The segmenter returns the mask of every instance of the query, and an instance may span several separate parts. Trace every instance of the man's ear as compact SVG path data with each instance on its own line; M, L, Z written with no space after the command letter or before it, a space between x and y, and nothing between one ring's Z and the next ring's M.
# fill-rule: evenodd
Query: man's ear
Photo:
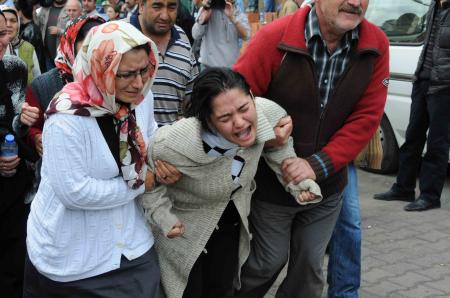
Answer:
M143 14L144 10L144 7L147 1L150 1L148 0L142 0L138 1L138 10L140 15Z

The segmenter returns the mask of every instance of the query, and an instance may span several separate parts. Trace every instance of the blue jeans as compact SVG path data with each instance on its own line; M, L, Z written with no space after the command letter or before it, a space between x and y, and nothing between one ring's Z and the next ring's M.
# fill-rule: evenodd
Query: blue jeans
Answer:
M267 12L275 12L276 7L275 2L275 0L264 0L264 11ZM255 10L258 10L258 0L249 0L249 4L248 7Z
M348 184L345 189L343 195L343 205L339 216L331 239L329 245L329 257L327 281L328 283L328 297L333 298L337 297L342 298L350 298L359 297L358 290L360 286L361 272L361 222L358 191L357 173L354 164L348 165Z
M275 12L276 7L275 0L264 0L264 11L267 12Z

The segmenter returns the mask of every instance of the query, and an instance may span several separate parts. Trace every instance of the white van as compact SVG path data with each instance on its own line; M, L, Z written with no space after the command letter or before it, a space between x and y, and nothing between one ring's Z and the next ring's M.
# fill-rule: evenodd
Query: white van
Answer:
M373 23L380 27L386 34L390 41L390 81L387 101L385 109L385 114L382 119L380 132L382 141L383 153L382 169L375 172L388 173L396 171L398 167L398 151L399 145L403 144L405 140L405 134L409 119L412 85L412 80L423 45L425 34L427 13L432 0L370 0L368 9L366 13L366 18Z

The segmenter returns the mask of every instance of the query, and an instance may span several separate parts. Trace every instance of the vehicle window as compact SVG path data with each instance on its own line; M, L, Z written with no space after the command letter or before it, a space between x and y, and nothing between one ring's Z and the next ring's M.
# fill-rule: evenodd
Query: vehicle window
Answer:
M397 0L393 1L381 0L370 0L366 15L367 19L381 28L387 35L391 43L404 44L419 44L423 42L426 25L426 18L431 0Z

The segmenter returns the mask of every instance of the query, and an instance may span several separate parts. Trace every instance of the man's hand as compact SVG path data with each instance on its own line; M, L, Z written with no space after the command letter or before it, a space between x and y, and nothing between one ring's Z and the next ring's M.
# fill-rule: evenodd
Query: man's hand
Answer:
M42 157L43 151L42 138L42 134L37 134L34 136L34 140L35 148L38 154Z
M155 166L156 174L158 181L159 181L164 184L172 184L176 182L181 179L182 175L182 173L178 171L176 167L165 161L162 161L159 160L155 161Z
M280 147L286 144L292 132L293 126L292 119L289 115L285 117L281 118L274 129L274 131L276 138L265 142L265 148Z
M173 238L178 237L184 234L185 230L185 228L184 224L179 221L172 227L172 229L168 232L167 237L169 238Z
M199 12L199 15L198 20L197 20L200 25L202 25L206 24L209 20L212 14L212 9L206 9L203 7L202 7Z
M20 162L20 158L16 155L17 156L0 156L0 173L9 174L16 169Z
M308 191L301 191L298 197L298 201L302 203L304 203L312 201L315 199L316 199L316 195Z
M48 33L51 35L55 35L59 34L62 30L61 30L56 26L49 26L48 29Z
M229 1L225 1L225 4L224 13L233 23L235 22L234 17L234 5L233 3Z
M22 111L20 115L20 122L25 125L30 126L34 125L38 119L39 117L39 108L31 106L26 102L24 102L22 106Z
M292 183L297 184L304 180L310 178L308 179L316 180L316 176L312 168L308 162L304 159L300 158L288 158L283 161L281 168L284 181L287 183L294 182Z
M148 192L154 189L155 183L155 177L154 173L150 170L147 170L147 172L145 180L145 191Z

